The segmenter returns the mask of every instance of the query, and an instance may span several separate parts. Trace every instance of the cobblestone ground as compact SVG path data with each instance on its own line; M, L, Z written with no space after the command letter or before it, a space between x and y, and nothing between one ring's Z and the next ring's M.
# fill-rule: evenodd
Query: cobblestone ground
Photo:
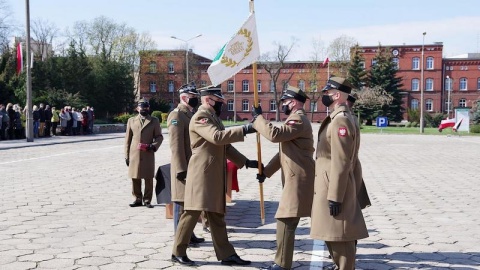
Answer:
M127 207L132 201L130 183L123 157L123 134L107 134L82 137L41 139L34 142L0 142L0 269L189 269L169 262L173 241L173 220L165 218L165 205L157 205L152 209ZM480 168L479 164L480 137L366 134L362 136L361 157L365 180L373 206L363 211L371 237L358 242L357 269L480 269ZM254 261L251 266L236 269L254 269L270 265L275 252L275 213L281 189L279 173L264 183L266 214L266 225L260 225L258 185L255 179L255 170L243 169L238 172L241 192L233 194L234 202L227 207L227 222L230 239L240 257ZM294 259L294 269L319 269L330 263L321 241L313 241L309 236L309 219L302 219L297 230ZM216 260L209 234L204 234L199 223L195 233L206 238L206 243L188 250L188 256L199 264L199 269L226 269L237 268L223 266ZM249 135L244 143L234 145L249 158L256 159L255 135ZM157 166L170 161L168 134L164 134L165 141L156 155ZM277 152L278 146L262 140L263 158L266 162ZM318 124L313 129L318 132Z

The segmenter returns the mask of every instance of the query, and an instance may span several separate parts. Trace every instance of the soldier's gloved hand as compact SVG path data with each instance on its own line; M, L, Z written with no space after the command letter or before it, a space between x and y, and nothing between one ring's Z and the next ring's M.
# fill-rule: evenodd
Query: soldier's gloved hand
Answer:
M256 160L249 160L247 159L245 163L245 167L248 169L249 168L258 168L258 161Z
M335 217L336 216L340 214L341 210L341 203L339 202L331 201L329 200L330 215Z
M243 130L243 135L245 136L247 134L254 133L257 131L253 128L253 124L251 123L247 124L242 126Z
M185 171L181 172L178 172L176 176L177 179L181 181L185 181L186 180L187 172Z
M129 166L129 159L127 157L125 160L127 166Z
M262 115L262 109L259 103L258 106L259 107L252 107L252 114L253 118L252 123L255 120L258 115Z
M263 183L265 181L266 177L263 173L261 174L257 174L256 180L257 179L259 183Z
M151 144L149 144L148 148L147 146L147 151L151 151L155 152L156 150L155 146Z

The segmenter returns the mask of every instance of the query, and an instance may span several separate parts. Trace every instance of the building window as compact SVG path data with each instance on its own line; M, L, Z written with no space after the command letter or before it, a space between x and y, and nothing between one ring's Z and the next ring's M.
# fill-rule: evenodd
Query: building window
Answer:
M247 80L243 80L242 83L242 91L245 92L249 92L249 81Z
M227 101L227 111L234 111L234 100L231 100L231 99Z
M261 81L262 80L257 80L257 88L258 92L261 92L262 87L260 86L262 86Z
M277 109L277 105L276 100L270 100L270 111L276 111Z
M419 61L420 63L420 58L416 57L413 57L412 60L412 68L413 70L417 70L421 68L418 67L420 66Z
M243 100L242 101L242 110L245 111L249 111L249 100L245 99Z
M207 81L203 80L201 80L200 83L200 87L206 87L207 85Z
M434 58L432 57L427 57L426 62L426 69L434 69Z
M458 102L459 107L466 107L466 99L465 98L461 98L460 100L459 98L459 104Z
M272 79L270 82L270 92L274 92L275 90L275 83Z
M392 57L392 61L396 69L399 69L399 58L395 58L397 57L393 58Z
M414 91L419 91L419 79L412 79L411 84L411 90Z
M480 78L477 78L477 90L480 90Z
M431 78L427 78L425 84L425 90L428 91L433 91L433 79Z
M419 102L417 99L412 99L411 102L411 106L410 106L412 110L418 110Z
M298 88L303 91L305 91L305 81L303 80L299 80L298 83Z
M360 65L364 70L365 68L365 63L366 62L362 61L361 60Z
M173 91L174 93L174 81L170 80L168 82L168 92L172 93Z
M445 102L445 107L447 112L450 112L452 109L452 104L451 100L450 103L447 99Z
M151 61L149 65L149 72L152 73L156 73L157 71L157 66L156 62L152 61Z
M156 86L156 82L152 81L150 83L150 92L155 93L157 90Z
M174 73L174 65L173 61L169 61L168 64L168 73Z
M425 104L425 110L428 111L433 111L433 100L431 99L426 99Z
M285 80L283 80L282 83L282 87L283 91L286 91L288 87L288 82Z
M313 112L317 112L317 103L316 101L312 101L311 99L310 104L310 111Z
M464 78L460 78L460 83L459 90L467 90L467 78L463 77Z
M452 90L452 79L450 78L446 78L445 81L445 89L449 91Z
M377 60L376 59L372 59L371 62L371 66L375 66L377 62Z
M233 92L234 90L234 81L232 80L228 80L227 83L227 92Z

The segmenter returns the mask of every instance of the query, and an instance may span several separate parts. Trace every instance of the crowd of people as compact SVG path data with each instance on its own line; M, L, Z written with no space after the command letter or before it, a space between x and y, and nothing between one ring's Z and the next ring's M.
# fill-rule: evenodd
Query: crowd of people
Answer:
M33 125L33 138L50 137L59 135L68 136L93 134L93 124L95 119L94 108L89 106L79 109L69 106L65 106L59 110L47 104L40 103L39 105L33 105L32 109ZM24 139L26 136L26 108L22 110L21 105L9 103L6 106L0 103L0 140L5 140Z

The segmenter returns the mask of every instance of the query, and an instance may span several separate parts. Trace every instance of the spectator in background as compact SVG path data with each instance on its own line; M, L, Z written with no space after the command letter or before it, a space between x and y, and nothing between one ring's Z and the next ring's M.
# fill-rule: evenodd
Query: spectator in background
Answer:
M66 131L67 136L68 136L72 135L72 131L73 121L73 116L71 112L71 108L70 106L66 106L66 108L65 112L68 114L69 118L67 122L67 126Z
M68 131L67 128L69 119L70 121L70 116L68 112L67 111L67 106L63 107L65 108L62 108L59 115L61 128L61 135L68 135Z
M8 115L6 112L4 104L0 104L0 139L2 140L6 140L6 131L8 124L9 120Z
M50 137L51 135L51 130L50 132L51 127L52 119L51 121L52 115L52 111L50 107L50 105L46 105L45 110L45 131L44 133L45 137Z
M92 134L93 132L93 126L95 117L94 112L94 108L92 107L87 107L88 119L88 123L89 133Z
M77 132L78 120L79 120L77 112L75 107L72 107L70 114L72 118L72 134L74 135L78 135Z
M81 110L75 110L75 112L77 115L77 129L76 134L81 135L82 133L81 131L82 127L82 123L83 117L80 111Z
M15 125L14 129L15 137L16 139L20 139L24 138L24 135L25 133L23 129L22 120L22 114L21 107L17 104L16 103L13 107L15 112L15 118L14 125Z
M6 111L8 115L9 120L8 129L8 136L10 140L14 139L15 138L14 134L15 122L15 110L13 109L13 105L12 103L8 103L6 109Z
M51 113L52 113L51 121L52 127L52 135L55 136L57 135L56 130L57 132L57 126L60 120L58 110L57 112L55 107L52 107Z
M40 103L38 112L39 112L40 117L39 122L39 137L43 137L44 136L45 126L45 121L46 121L44 105L43 103Z
M37 105L33 105L33 130L34 138L38 138L39 134L40 116L39 109Z
M87 110L86 108L82 108L81 115L82 113L82 134L84 135L88 134L88 115Z

